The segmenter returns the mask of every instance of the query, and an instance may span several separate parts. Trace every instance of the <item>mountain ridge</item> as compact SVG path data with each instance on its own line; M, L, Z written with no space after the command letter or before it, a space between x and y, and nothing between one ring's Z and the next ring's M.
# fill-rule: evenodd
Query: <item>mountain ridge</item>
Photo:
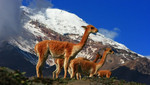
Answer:
M64 34L68 34L66 33L73 34L79 34L79 36L82 36L84 32L84 30L81 26L87 25L88 24L76 15L63 10L57 9L47 8L49 9L45 9L45 11L42 11L44 13L41 13L41 11L37 13L36 14L32 14L30 17L32 20L37 21L40 23L44 24L47 28L51 28L54 31L59 33L63 35ZM104 37L105 36L99 33L98 32L96 36L92 34L90 34L89 38L93 39L94 41L98 41L103 43L104 44L109 44L114 45L114 48L116 45L116 48L124 49L128 51L128 48L126 47L122 44L116 42L108 38ZM24 7L22 7L22 10L28 10L28 8ZM69 17L68 19L68 16L71 16L71 18ZM28 12L31 14L29 10ZM54 13L56 13L55 15L54 17ZM63 16L64 14L66 16ZM62 13L63 15L61 15ZM64 18L61 18L62 17Z

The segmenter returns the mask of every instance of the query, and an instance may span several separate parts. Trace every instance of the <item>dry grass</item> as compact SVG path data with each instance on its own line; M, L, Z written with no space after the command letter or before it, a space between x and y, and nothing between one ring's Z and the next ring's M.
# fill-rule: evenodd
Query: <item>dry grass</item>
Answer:
M93 77L91 78L87 77L83 77L82 80L70 79L71 78L62 79L64 78L54 79L54 80L50 78L42 78L32 77L28 78L24 76L25 72L22 73L18 71L14 71L10 69L4 67L0 67L0 85L144 85L144 84L133 82L128 82L124 80L117 80L117 78L112 77L108 79L109 78L103 78Z

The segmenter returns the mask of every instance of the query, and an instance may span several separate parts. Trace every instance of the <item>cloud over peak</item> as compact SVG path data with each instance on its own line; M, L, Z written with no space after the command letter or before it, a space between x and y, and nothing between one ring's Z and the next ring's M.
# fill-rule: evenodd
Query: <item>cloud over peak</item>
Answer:
M114 28L113 30L109 30L102 28L101 29L100 27L99 32L105 36L106 37L114 40L119 34L120 29L118 28Z
M54 5L51 3L51 0L23 0L24 4L26 4L28 7L38 9L38 10L51 7Z
M9 38L11 36L18 35L16 34L20 33L21 28L20 25L20 9L21 1L17 0L0 0L0 39L5 39L5 40Z

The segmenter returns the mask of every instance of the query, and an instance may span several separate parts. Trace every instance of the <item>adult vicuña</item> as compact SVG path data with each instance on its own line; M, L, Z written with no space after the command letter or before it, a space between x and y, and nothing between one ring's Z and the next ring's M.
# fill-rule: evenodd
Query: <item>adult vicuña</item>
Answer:
M50 57L57 58L64 58L64 77L65 79L67 75L67 71L69 63L71 59L76 58L74 57L78 54L85 44L90 33L96 33L99 31L92 25L88 25L86 26L82 26L85 30L84 34L81 40L78 44L73 44L75 43L61 41L51 40L45 40L40 42L35 45L35 51L39 57L38 62L36 66L37 77L43 77L42 73L42 69L43 65L47 59L49 53L52 56Z
M71 68L71 78L73 78L76 73L80 73L84 75L88 75L89 77L93 77L91 76L96 75L99 68L102 67L102 66L104 63L106 59L107 54L111 53L109 54L115 53L110 49L112 48L106 48L101 59L99 63L95 63L84 59L80 57L76 58L72 60L71 61L69 67L70 70Z
M65 59L55 59L56 69L57 70L53 71L53 80L55 77L55 75L57 79L59 74L60 73L62 68L63 68L64 60ZM97 52L96 57L93 61L94 62L95 62L102 56L98 53ZM79 74L77 74L77 79L79 79L79 75L81 79L81 75ZM87 60L88 60L88 59L87 58ZM68 71L69 73L69 70Z

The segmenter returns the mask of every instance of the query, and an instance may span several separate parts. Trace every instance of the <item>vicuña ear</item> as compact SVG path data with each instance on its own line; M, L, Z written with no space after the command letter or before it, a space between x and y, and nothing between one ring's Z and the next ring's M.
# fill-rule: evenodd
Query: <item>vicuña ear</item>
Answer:
M86 26L80 26L83 27L84 29L88 29L87 28Z
M106 49L108 48L103 48L104 51L108 50Z

